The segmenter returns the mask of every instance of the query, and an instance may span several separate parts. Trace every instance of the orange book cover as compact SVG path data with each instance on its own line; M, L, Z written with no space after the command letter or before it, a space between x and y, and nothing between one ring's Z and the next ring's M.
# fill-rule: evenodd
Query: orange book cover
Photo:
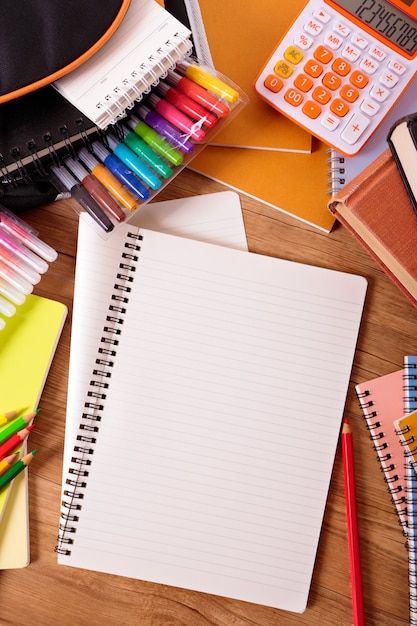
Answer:
M412 303L417 307L417 218L391 153L388 148L332 198L328 205L330 211L340 222L344 224Z

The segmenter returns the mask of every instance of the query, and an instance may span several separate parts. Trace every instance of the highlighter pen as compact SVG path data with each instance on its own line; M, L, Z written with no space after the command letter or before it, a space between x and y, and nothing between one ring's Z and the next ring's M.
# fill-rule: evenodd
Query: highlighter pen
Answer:
M91 196L89 193L65 168L56 166L51 166L51 170L61 184L71 193L71 197L78 202L95 221L102 228L107 232L111 232L113 230L114 226L109 217Z
M0 313L6 316L7 317L12 317L16 312L16 307L7 300L1 296L0 297Z
M31 267L37 272L43 274L48 270L48 265L45 260L42 259L35 254L18 241L14 236L10 235L2 229L0 227L0 248L4 248L6 249Z
M26 298L23 292L17 289L8 281L0 277L0 294L15 304L21 305L25 302Z
M168 178L172 175L172 170L164 160L144 141L134 132L130 132L124 137L123 141L132 151L159 174L164 178Z
M78 152L78 156L88 169L108 190L119 203L129 211L134 211L139 205L138 197L132 193L121 183L119 179L115 177L105 165L97 160L94 155L90 153L87 149L83 147Z
M116 155L111 153L103 144L95 140L92 145L94 151L97 156L114 175L121 182L140 199L145 200L149 199L150 194L149 190L145 187L137 177Z
M226 117L230 111L229 107L225 103L210 92L188 78L170 70L167 75L166 81L175 86L180 91L196 102L200 104L208 110L220 117Z
M164 138L177 148L188 154L194 150L194 144L189 140L187 136L180 132L175 127L170 124L160 115L156 112L141 104L137 109L137 113L141 116L144 122L146 123Z
M120 222L124 220L126 216L124 212L116 201L98 179L87 171L81 163L72 158L68 158L63 162L67 167L77 178L86 189L101 208L112 216L116 221Z
M151 94L147 99L147 103L149 103L157 113L158 113L175 127L187 134L190 137L199 142L204 140L205 136L205 131L201 128L201 124L199 122L195 122L176 108L175 106L153 94Z
M177 70L188 78L202 87L207 89L227 101L232 103L236 102L239 97L239 93L234 89L218 78L195 64L186 62L182 62L176 66Z
M187 115L191 118L198 121L208 128L212 128L217 124L218 118L212 114L203 107L177 89L161 82L156 88L156 91L168 102Z
M34 284L22 277L20 273L17 272L5 263L0 259L0 279L8 283L17 290L26 295L30 294L33 290L33 286Z
M183 155L177 150L165 139L146 123L133 115L130 115L126 122L126 123L133 131L137 135L147 144L173 165L178 166L183 162Z
M158 189L161 186L161 182L157 175L125 144L119 142L111 135L107 135L107 141L109 146L113 153L145 183L154 190Z
M46 261L52 262L56 259L58 255L57 251L37 237L28 226L27 226L20 220L10 215L2 208L0 208L0 227L21 241L24 245Z
M41 279L41 274L28 265L21 259L17 257L8 250L4 250L0 255L0 259L2 263L8 266L14 272L20 275L26 281L32 285L38 284Z

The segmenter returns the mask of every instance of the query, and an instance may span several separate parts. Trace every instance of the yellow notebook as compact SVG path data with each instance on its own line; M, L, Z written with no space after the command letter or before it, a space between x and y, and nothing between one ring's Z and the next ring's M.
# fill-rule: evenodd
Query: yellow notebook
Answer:
M66 317L67 309L62 303L29 294L24 304L18 307L16 314L9 320L5 329L0 332L0 413L22 407L27 412L37 407L64 322ZM27 471L19 474L9 487L0 494L0 569L8 569L27 566L30 558Z

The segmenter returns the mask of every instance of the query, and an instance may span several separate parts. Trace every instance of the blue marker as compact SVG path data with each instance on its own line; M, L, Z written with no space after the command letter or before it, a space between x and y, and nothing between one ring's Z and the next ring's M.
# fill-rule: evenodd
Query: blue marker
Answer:
M145 200L149 199L150 194L149 190L145 187L137 177L117 156L113 154L99 142L95 141L92 146L95 153L112 174L140 199Z
M110 148L116 156L153 190L158 189L161 185L161 181L158 177L125 143L119 143L112 135L107 135L107 140Z

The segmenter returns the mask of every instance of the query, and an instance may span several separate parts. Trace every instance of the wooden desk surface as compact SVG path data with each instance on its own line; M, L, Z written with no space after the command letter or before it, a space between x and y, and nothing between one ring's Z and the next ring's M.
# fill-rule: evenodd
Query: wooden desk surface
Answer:
M75 264L77 219L69 201L63 201L25 213L25 219L39 231L40 237L58 250L59 256L37 287L35 293L62 301L68 306L69 314L41 400L42 417L33 433L31 447L42 450L29 472L31 563L28 568L0 572L0 624L13 626L88 625L125 626L347 626L352 624L351 600L341 453L338 448L307 611L300 615L237 601L109 575L59 566L54 550L58 530L72 303ZM403 535L360 410L354 389L355 384L400 368L405 354L417 354L416 330L417 312L342 226L337 224L331 234L326 234L242 195L241 200L250 251L360 274L368 279L369 287L345 411L354 431L360 535L363 567L364 596L367 626L398 626L408 624L408 593L407 554ZM160 196L161 200L223 190L223 186L192 172L183 171Z

